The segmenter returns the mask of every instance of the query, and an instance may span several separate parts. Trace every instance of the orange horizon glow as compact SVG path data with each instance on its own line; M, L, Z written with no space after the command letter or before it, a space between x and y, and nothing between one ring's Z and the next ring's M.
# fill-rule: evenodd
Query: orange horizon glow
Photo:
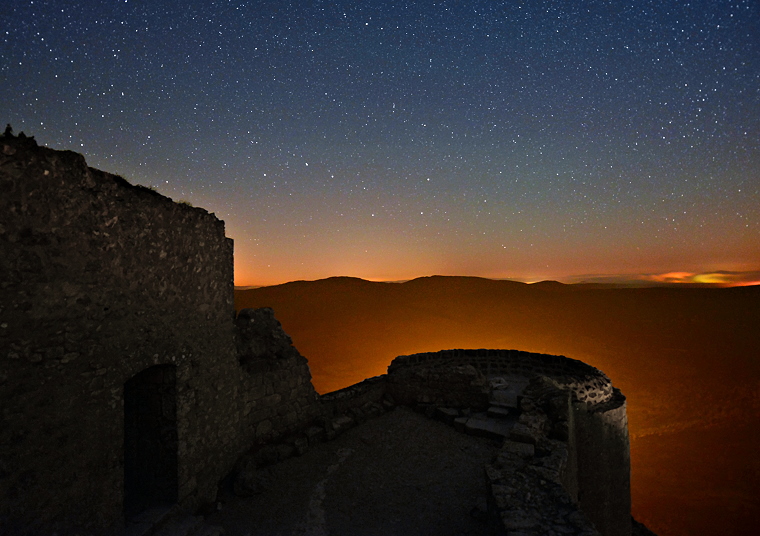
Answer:
M643 276L644 280L658 283L677 284L706 284L724 287L745 286L760 285L760 279L756 278L757 274L753 272L706 272L702 273L686 272L669 272L661 274L651 274Z
M235 265L235 287L261 287L278 285L294 281L312 281L334 277L353 277L372 282L402 282L435 275L480 277L498 280L509 280L531 284L543 281L556 281L567 284L582 283L603 283L629 285L643 284L666 285L692 285L696 284L727 288L760 285L760 270L738 271L707 271L703 272L683 271L671 271L659 273L616 273L595 275L533 276L506 276L489 273L448 273L444 272L408 274L402 272L388 273L363 273L359 272L339 273L315 273L305 277L300 277L296 270L281 275L263 276L250 269Z

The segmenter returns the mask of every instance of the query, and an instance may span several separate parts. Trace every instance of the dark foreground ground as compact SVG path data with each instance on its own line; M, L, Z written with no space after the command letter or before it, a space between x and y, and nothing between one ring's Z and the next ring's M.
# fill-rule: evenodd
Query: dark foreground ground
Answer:
M291 535L317 536L366 535L479 535L488 533L485 518L486 496L484 465L492 459L499 447L495 442L462 434L445 424L431 420L404 407L400 407L349 431L332 441L317 445L300 457L292 458L262 471L263 492L250 498L240 498L227 491L221 497L222 509L207 518L208 523L224 527L228 536L260 536Z

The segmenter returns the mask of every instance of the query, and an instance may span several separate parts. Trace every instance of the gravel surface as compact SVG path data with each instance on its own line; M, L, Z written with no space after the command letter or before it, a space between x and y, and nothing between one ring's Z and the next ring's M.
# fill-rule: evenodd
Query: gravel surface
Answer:
M480 535L488 533L485 519L486 499L484 465L492 460L498 449L496 442L459 433L449 426L402 407L345 432L335 440L314 446L301 457L292 458L261 471L264 492L249 498L240 498L226 492L221 497L222 509L207 518L208 523L224 527L228 536L254 536L297 535L301 536L422 535Z

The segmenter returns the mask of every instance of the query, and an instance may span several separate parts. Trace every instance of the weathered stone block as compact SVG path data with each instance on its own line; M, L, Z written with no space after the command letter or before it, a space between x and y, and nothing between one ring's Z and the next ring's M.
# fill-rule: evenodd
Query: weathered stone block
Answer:
M273 431L273 426L272 422L268 419L262 421L257 425L256 430L256 437L261 438L265 438Z
M292 444L296 455L300 456L304 454L308 450L309 446L309 439L305 436L301 436L294 438Z
M310 426L303 432L308 440L309 445L314 445L321 442L325 440L325 429L321 427L315 426Z
M472 435L494 439L498 439L502 440L509 436L513 424L506 421L480 417L470 417L465 424L465 432Z
M527 443L533 445L537 442L539 435L537 430L529 427L522 423L519 422L514 425L509 434L509 439L514 442Z
M502 450L508 452L515 454L524 458L529 458L534 456L535 452L535 446L529 443L512 441L513 440L508 440L503 443Z
M350 417L346 416L340 416L333 419L330 424L332 430L339 434L348 429L354 426L355 420Z
M494 406L490 406L487 411L487 415L492 418L503 419L509 417L511 414L509 408L505 407Z

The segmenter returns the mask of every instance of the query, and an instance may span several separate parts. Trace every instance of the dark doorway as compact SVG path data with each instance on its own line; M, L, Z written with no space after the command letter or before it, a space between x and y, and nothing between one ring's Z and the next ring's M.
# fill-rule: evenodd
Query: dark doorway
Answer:
M176 367L172 365L157 365L142 371L126 382L124 386L124 486L124 511L127 522L148 509L174 505L177 500L177 464L176 387Z

